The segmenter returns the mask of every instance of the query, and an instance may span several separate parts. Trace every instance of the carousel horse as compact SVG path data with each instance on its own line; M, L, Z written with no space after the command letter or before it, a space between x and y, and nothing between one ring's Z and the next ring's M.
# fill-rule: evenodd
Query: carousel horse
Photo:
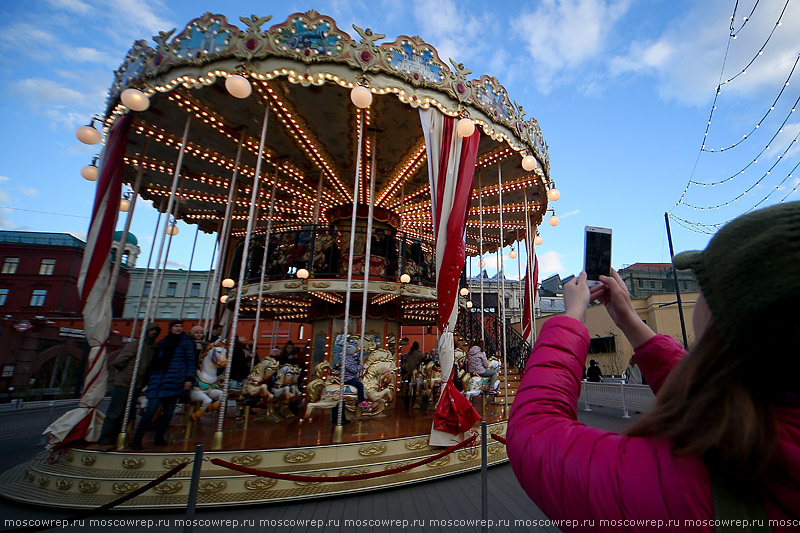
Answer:
M374 405L368 411L374 415L383 410L385 406L389 404L394 400L395 394L395 376L397 369L395 364L394 357L388 350L376 349L367 357L364 366L365 370L363 380L366 398Z
M269 381L278 369L278 361L272 357L268 356L262 359L251 371L244 383L243 392L246 396L263 398L266 401L272 400L273 396L269 389Z
M435 401L439 398L434 394L441 385L441 369L432 361L421 365L417 375L417 398L413 408L421 408L423 402Z
M294 418L295 416L289 408L289 404L293 401L299 400L302 396L297 385L297 377L300 372L299 367L289 364L285 364L280 367L275 375L275 380L272 391L273 397L276 401L281 402L280 415L286 418Z
M190 396L191 401L201 403L200 407L192 413L192 420L197 421L207 411L213 411L219 407L219 400L223 393L218 380L217 369L225 367L227 363L226 352L223 340L218 340L214 343L209 345L201 355L196 373L194 386L191 391Z

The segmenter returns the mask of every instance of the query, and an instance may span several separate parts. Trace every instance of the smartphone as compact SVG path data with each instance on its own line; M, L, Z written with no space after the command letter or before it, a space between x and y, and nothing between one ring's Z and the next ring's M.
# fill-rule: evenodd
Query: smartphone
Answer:
M612 230L609 228L585 226L585 256L584 269L587 274L587 283L590 287L595 286L600 284L599 275L610 276L611 260L611 244Z

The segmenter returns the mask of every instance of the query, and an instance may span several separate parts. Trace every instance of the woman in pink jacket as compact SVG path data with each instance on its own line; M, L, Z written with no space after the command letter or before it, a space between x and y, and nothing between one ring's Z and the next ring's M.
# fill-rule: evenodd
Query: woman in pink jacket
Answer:
M551 519L571 520L560 528L597 531L652 531L666 527L674 530L713 531L725 519L741 519L757 526L760 520L774 531L800 531L800 352L795 328L800 324L800 201L775 206L742 216L720 229L703 252L686 252L673 258L676 269L693 268L702 290L692 318L697 341L688 356L671 336L657 335L636 315L625 285L616 273L601 279L603 285L588 290L584 273L564 287L565 316L552 318L544 325L528 362L509 420L507 442L512 468L525 491ZM635 348L634 358L657 397L657 406L624 435L587 427L576 420L576 406L590 337L583 323L588 302L597 299L604 303L610 315Z

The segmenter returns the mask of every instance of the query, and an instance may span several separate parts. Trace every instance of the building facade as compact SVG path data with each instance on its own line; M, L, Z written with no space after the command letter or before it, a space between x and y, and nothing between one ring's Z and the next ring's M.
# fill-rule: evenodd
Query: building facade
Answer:
M177 269L166 269L160 285L160 291L157 291L158 301L156 308L151 315L156 318L171 318L194 319L201 318L208 302L210 281L213 276L213 271L188 271ZM133 268L129 270L130 276L130 286L126 300L122 317L127 318L144 318L148 299L151 289L153 271L149 270L145 279L146 268ZM218 296L215 291L214 297Z
M473 304L473 309L480 309L481 303L481 286L483 290L483 304L486 311L499 313L499 295L503 292L503 302L505 306L506 318L512 323L520 322L524 304L525 279L518 280L505 278L501 283L500 274L490 277L484 272L484 277L482 285L480 276L466 279L466 286L470 292L470 298Z
M654 294L676 293L674 271L672 263L636 263L620 269L618 273L627 286L632 298L637 299L646 298ZM681 292L699 292L700 288L692 270L677 270L678 287Z

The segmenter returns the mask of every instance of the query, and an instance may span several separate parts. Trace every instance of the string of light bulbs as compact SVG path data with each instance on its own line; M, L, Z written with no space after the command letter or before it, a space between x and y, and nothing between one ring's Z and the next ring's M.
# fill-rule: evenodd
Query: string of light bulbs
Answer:
M760 0L756 0L756 1L748 16L743 17L743 22L738 30L734 30L735 18L735 14L738 8L738 0L737 1L734 10L734 14L731 18L730 33L730 38L736 39L739 32L741 32L747 24L751 18L755 10L759 4Z

